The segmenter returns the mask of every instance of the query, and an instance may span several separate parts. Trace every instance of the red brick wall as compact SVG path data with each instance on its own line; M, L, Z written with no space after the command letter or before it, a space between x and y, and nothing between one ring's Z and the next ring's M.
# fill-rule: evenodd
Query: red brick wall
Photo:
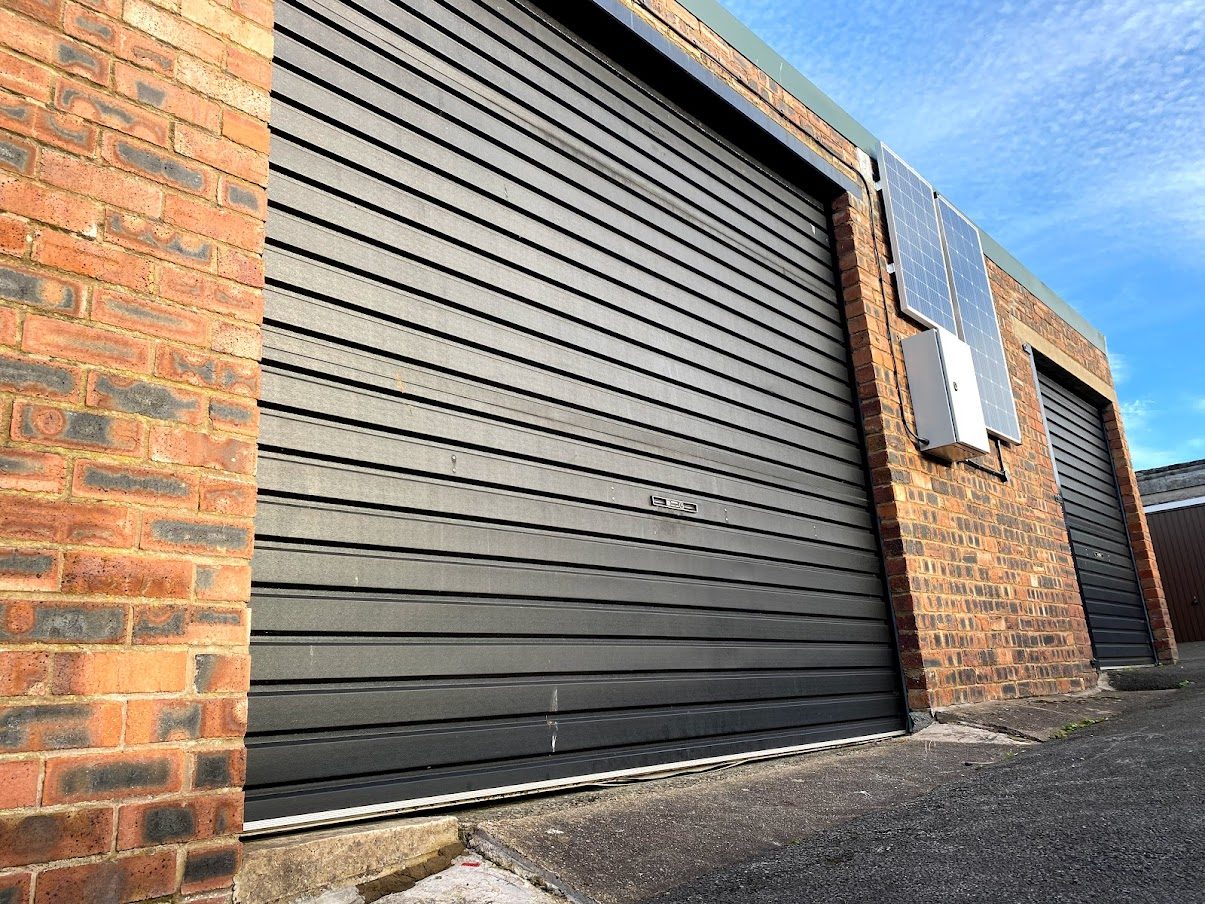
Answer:
M849 142L674 0L625 0L638 14L865 187L863 199L842 198L834 209L834 226L855 371L869 447L872 484L887 556L887 567L912 709L925 709L981 700L1081 691L1096 685L1087 630L1028 356L1013 324L1022 324L1026 336L1078 363L1112 396L1107 356L994 264L989 265L1023 432L1022 444L1004 449L1008 483L964 465L949 466L921 456L909 431L913 422L898 341L920 329L900 314L891 279L883 270L888 257L883 211L869 184L869 161ZM1126 447L1113 407L1110 411L1110 434L1140 570L1162 657L1175 654Z
M177 894L205 902L226 900L239 853L248 659L247 603L253 514L271 34L271 0L5 0L0 6L0 383L0 768L0 903L131 902Z

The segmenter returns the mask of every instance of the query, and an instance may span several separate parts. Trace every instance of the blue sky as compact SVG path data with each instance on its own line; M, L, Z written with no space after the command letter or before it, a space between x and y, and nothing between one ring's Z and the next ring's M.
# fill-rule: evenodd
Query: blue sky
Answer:
M1205 457L1205 0L1084 0L1006 0L998 3L885 0L723 0L734 14L862 123L921 171L935 186L1106 334L1136 468Z

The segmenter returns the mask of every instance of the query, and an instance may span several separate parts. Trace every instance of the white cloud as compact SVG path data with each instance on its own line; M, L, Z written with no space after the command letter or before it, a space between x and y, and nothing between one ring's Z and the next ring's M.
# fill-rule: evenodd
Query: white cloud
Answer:
M834 5L816 0L728 0L735 14L747 21L819 85L913 163L960 207L1023 259L1073 255L1098 265L1117 266L1121 259L1156 254L1204 269L1205 205L1198 202L1205 185L1205 4L1200 0L1020 0L1002 7L985 4L909 4L896 0Z
M1148 399L1136 399L1122 402L1120 407L1124 425L1127 431L1139 431L1145 429L1148 425L1150 418L1157 410L1153 401Z
M1130 372L1128 359L1123 355L1114 351L1109 351L1108 356L1109 366L1112 376L1114 385L1119 386L1125 382L1129 378Z
M1134 467L1139 470L1192 460L1200 457L1205 448L1205 430L1196 418L1185 418L1183 409L1167 410L1150 399L1139 398L1121 402L1120 409ZM1205 399L1200 399L1192 407L1205 412Z

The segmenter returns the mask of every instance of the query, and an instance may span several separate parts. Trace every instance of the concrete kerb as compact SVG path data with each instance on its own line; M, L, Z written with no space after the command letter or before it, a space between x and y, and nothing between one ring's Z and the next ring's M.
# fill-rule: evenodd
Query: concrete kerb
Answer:
M440 851L460 844L459 823L455 816L442 815L422 818L408 818L251 840L244 845L244 861L235 885L235 904L283 904L301 899L322 900L321 894L334 893L412 868L438 855Z

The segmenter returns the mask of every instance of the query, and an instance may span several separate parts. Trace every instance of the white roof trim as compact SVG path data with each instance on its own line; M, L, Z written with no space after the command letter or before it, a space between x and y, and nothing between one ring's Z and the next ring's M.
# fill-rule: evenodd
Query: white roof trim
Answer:
M1163 511L1199 505L1205 505L1205 495L1191 498L1160 503L1144 506L1144 511L1148 514Z

